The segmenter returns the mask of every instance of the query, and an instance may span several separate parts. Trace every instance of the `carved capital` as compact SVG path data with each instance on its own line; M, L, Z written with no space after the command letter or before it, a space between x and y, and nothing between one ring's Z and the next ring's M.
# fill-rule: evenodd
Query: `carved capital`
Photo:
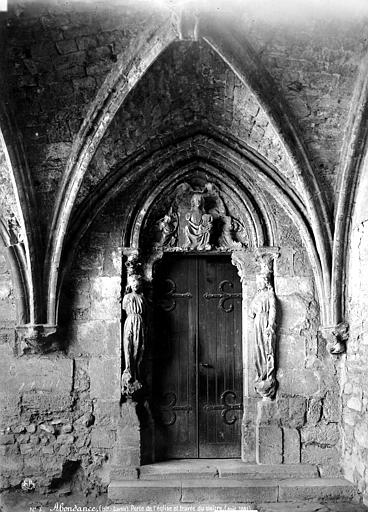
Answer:
M17 348L20 355L27 354L38 354L61 349L58 337L56 335L57 326L46 324L26 324L24 325L20 325L16 327L17 335Z
M241 283L243 283L248 273L247 271L249 267L249 252L242 250L232 251L231 258L232 264L236 266L238 270L238 274L240 278Z
M349 335L349 326L347 322L342 322L338 324L333 326L324 326L319 329L323 338L325 339L327 344L327 348L332 355L336 355L344 353L346 350L346 343L348 339Z
M280 251L278 247L258 247L255 254L256 256L256 260L260 266L260 275L268 276L273 273L274 265L274 261L279 257Z

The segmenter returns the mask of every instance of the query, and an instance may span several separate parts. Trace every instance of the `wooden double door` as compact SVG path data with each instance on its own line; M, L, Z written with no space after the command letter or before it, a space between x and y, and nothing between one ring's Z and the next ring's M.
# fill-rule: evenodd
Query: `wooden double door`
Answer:
M156 275L156 324L153 351L153 394L152 407L155 424L155 460L164 460L172 458L240 458L241 421L242 413L242 382L243 376L241 332L242 316L241 302L242 298L240 281L235 267L231 264L229 256L190 256L173 255L164 258Z

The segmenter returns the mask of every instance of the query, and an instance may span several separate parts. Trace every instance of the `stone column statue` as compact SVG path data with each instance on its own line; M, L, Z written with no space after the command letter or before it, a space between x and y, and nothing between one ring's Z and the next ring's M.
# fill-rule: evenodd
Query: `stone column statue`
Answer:
M135 391L139 390L142 386L139 380L140 376L139 374L140 366L143 354L145 339L145 321L146 305L144 297L141 291L142 285L140 276L133 274L128 277L128 281L126 293L123 298L122 307L125 311L127 316L124 324L123 339L123 346L126 366L122 376L122 393L127 396L131 396Z
M203 197L199 192L192 195L191 204L191 210L186 215L186 224L184 229L185 237L185 249L210 250L211 248L210 241L213 219L212 215L205 213L203 209Z
M257 292L251 304L251 309L250 316L254 318L255 338L255 362L257 374L255 382L255 390L266 400L274 398L277 383L275 376L275 338L276 316L276 303L274 291L270 281L269 275L262 274L257 276Z

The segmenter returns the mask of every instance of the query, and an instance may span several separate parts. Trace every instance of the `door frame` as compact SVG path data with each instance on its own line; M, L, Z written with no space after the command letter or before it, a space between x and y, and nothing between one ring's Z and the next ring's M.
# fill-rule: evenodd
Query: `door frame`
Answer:
M212 260L212 265L214 259L222 258L222 262L219 262L221 267L225 263L227 269L233 267L231 260L230 254L221 252L222 253L206 252L208 253L198 252L181 252L167 253L171 261L169 265L169 260L162 261L162 260L157 261L155 266L156 270L153 274L153 286L156 287L158 275L164 280L167 275L171 276L171 274L166 274L164 269L166 268L166 261L171 271L175 271L175 262L186 257L188 262L191 258L196 263L192 270L195 269L196 278L192 284L196 284L196 289L194 293L193 288L187 290L190 294L190 298L194 298L192 304L196 308L192 312L197 324L194 326L196 334L194 337L195 346L190 346L190 342L188 337L189 349L194 349L195 357L195 375L192 376L196 384L194 389L196 397L195 412L195 423L196 435L195 433L196 445L194 451L196 452L196 456L185 458L221 458L221 455L215 456L208 455L206 456L201 456L201 431L200 427L201 407L201 396L199 383L201 371L199 367L200 363L199 352L202 346L198 333L199 328L200 330L199 318L198 316L201 309L207 304L207 300L205 300L201 303L202 292L209 291L203 280L206 275L201 275L199 271L205 267L204 260L208 263ZM230 393L236 389L236 401L242 405L243 397L243 376L236 379L236 386ZM232 448L238 450L237 455L230 455L222 457L224 458L240 458L241 452L241 426L242 418L240 415L237 419L237 424L239 427L238 448L233 443ZM238 300L243 298L243 294L241 292L241 283L237 272L232 274L232 281L237 280L238 284L235 286L238 297L233 297L233 300ZM239 411L239 409L231 409L231 403L227 403L224 397L223 410L226 414L232 410L236 410ZM242 354L243 348L243 343L242 332L241 332L237 342L237 348ZM238 327L240 322L240 329L242 329L242 318L243 310L237 309L238 313L237 319ZM155 360L153 357L152 370L152 390L154 390ZM219 282L218 279L210 293L217 292L219 283L221 283L221 277ZM187 298L188 293L181 294L181 292L178 294L180 299ZM233 370L234 374L239 375L239 368L234 367ZM216 402L216 407L221 406L219 396ZM225 388L220 392L223 394L230 392ZM216 299L214 305L216 305L220 297L212 297ZM206 446L202 446L202 452L206 450ZM219 446L219 451L224 449L224 447ZM161 336L156 332L153 336ZM190 326L188 324L188 334L190 330ZM200 288L200 284L202 281L202 288ZM179 299L175 297L174 302ZM209 447L207 447L207 451L209 454ZM173 458L184 458L179 456ZM188 264L185 264L186 270ZM158 267L160 267L160 271L158 272ZM229 273L228 269L227 274Z
M202 166L192 163L185 168L174 170L161 181L152 184L148 195L144 193L135 203L126 219L126 223L123 227L123 242L122 253L125 259L126 275L138 272L146 284L146 292L149 296L155 274L155 267L166 252L171 252L188 254L190 252L181 242L170 245L155 242L152 237L152 219L159 220L165 212L170 213L167 198L176 196L180 198L188 180L196 188L195 180L203 180L202 193L206 192L216 200L219 213L225 226L227 220L235 217L243 223L243 228L247 233L248 239L246 243L241 243L230 237L228 231L226 240L222 240L217 249L203 249L197 253L229 255L232 263L237 269L242 288L242 337L243 409L241 447L241 460L254 465L257 459L256 451L257 441L257 412L259 397L254 388L256 373L253 354L254 346L254 334L253 323L247 318L251 303L256 291L256 278L258 274L268 275L273 283L274 263L279 254L279 248L273 245L276 238L274 225L266 211L254 205L246 188L230 174L206 165ZM152 415L147 409L139 419L141 434L140 452L142 461L152 461L152 450L142 437L142 430L152 428ZM128 399L135 401L134 397Z

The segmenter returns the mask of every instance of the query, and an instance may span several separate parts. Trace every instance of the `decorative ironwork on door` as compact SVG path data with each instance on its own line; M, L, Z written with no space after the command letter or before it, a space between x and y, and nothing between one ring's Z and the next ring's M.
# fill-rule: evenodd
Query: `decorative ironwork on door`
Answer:
M231 288L233 288L233 283L227 280L224 280L220 282L218 287L219 293L211 293L205 292L202 296L206 299L219 299L218 306L219 309L223 309L227 313L233 312L234 306L231 302L226 308L225 303L228 300L236 298L241 299L242 297L242 293L237 293L225 291L224 288L227 284Z

